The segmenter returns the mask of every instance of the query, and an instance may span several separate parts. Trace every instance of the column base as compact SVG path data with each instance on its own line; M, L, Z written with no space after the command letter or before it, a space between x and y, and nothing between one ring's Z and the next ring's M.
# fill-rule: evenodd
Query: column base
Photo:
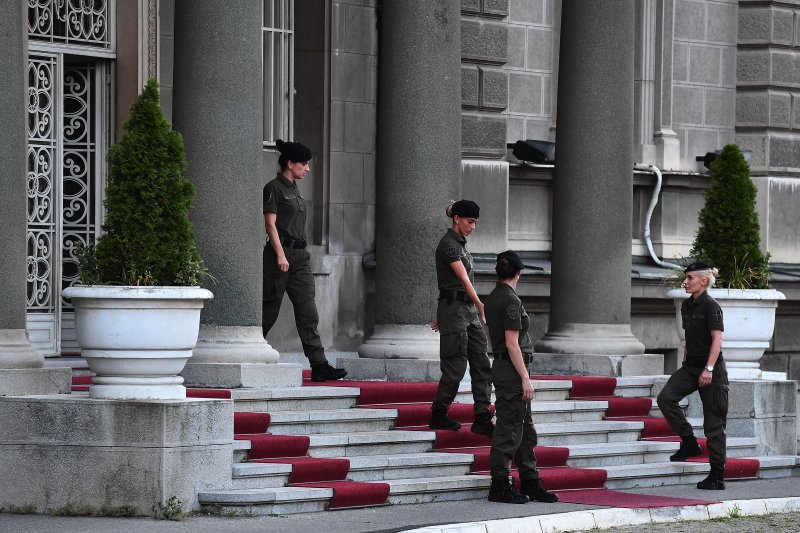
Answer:
M629 324L586 324L568 323L551 328L544 337L535 343L535 351L541 353L564 354L643 354L646 348L633 334Z
M536 352L533 359L532 368L532 374L561 375L567 376L574 375L620 377L654 375L664 375L664 356L660 354L578 354L540 353Z
M275 363L279 360L279 354L263 337L262 328L255 326L214 326L200 324L199 338L190 361L192 363Z
M363 358L388 359L414 359L439 360L439 334L431 330L429 325L410 325L382 324L376 325L373 335L363 344L358 349L358 355Z
M41 368L44 364L44 357L32 348L28 340L24 329L0 329L0 368Z

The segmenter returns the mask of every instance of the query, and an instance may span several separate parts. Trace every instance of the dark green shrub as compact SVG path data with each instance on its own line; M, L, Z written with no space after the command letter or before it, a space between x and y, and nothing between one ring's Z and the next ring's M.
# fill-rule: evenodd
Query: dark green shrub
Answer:
M719 269L717 285L724 288L747 289L769 288L768 254L761 253L760 244L760 227L756 211L756 188L751 179L749 166L738 146L729 143L711 165L711 186L705 193L706 202L699 214L699 227L691 252L692 259L708 262Z
M125 123L126 135L119 143L111 147L108 154L109 173L105 199L106 213L103 234L95 244L83 249L79 255L81 282L88 284L103 284L181 286L200 285L206 270L197 249L189 215L194 197L194 187L183 175L186 165L182 136L171 128L160 107L158 84L151 78L131 108L129 120Z

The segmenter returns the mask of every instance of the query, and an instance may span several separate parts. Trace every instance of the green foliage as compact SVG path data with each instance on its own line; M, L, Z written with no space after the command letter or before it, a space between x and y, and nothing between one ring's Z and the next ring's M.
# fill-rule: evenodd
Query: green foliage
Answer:
M17 506L12 504L13 505L9 505L8 509L0 509L2 511L12 514L35 514L37 511L37 507L33 504L29 504L21 506Z
M182 136L171 128L160 107L158 85L154 79L150 79L135 103L131 106L130 117L125 126L128 134L108 152L109 171L105 202L106 216L102 235L94 245L83 248L79 254L80 278L84 284L156 285L200 285L206 271L196 246L189 215L194 197L194 187L183 175L186 165Z
M75 502L68 502L61 507L52 510L51 514L55 516L93 516L93 509L89 506L79 504Z
M711 186L705 193L706 202L699 215L700 226L695 238L691 252L693 258L716 266L719 270L717 285L724 288L755 289L769 288L768 254L761 253L760 244L760 226L755 209L756 199L756 189L750 177L750 169L739 147L730 143L724 147L721 153L711 165Z
M171 496L164 504L160 502L152 506L153 513L156 518L163 520L179 521L184 519L186 516L183 509L183 502L175 496Z

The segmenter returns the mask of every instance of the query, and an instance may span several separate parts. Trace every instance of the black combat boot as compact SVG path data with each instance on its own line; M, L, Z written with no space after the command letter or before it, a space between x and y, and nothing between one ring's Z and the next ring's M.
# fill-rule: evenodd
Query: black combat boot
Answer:
M430 429L440 429L457 431L461 428L461 424L448 416L446 409L432 409L432 414L429 426Z
M344 378L347 374L347 370L336 368L330 365L327 360L323 363L312 365L311 380L313 382L320 382L338 380Z
M471 427L472 433L483 435L492 438L494 431L494 425L492 422L492 414L489 412L484 412L477 416Z
M708 477L697 483L697 488L707 490L725 490L724 477L724 467L712 466Z
M670 457L670 461L677 462L684 461L688 458L700 455L702 451L694 435L691 435L687 437L681 437L682 441L678 451Z
M508 478L503 479L501 478L496 479L492 478L490 489L489 488L488 500L494 502L516 504L524 504L528 502L528 497L516 490Z
M538 501L548 503L553 503L558 501L558 496L555 494L546 490L541 484L540 480L521 480L521 493L528 497L532 501Z

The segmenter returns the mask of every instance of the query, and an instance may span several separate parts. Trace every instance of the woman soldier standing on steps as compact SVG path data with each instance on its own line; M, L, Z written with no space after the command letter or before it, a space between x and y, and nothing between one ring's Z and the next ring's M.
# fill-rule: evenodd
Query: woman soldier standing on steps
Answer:
M475 229L479 216L479 206L474 202L462 199L446 208L446 215L453 219L452 225L441 239L435 252L435 256L439 295L436 317L433 322L432 329L440 332L440 366L442 374L437 393L432 405L430 429L445 429L457 431L462 425L447 415L447 410L455 398L469 362L475 417L471 432L491 437L494 429L490 410L491 396L491 375L490 364L486 351L486 338L481 321L483 317L483 306L473 286L474 277L472 257L466 248L466 239Z
M699 391L704 417L703 425L710 457L710 475L696 485L698 489L723 490L726 458L726 421L728 409L728 375L721 351L722 335L724 328L722 311L718 303L707 293L707 289L713 286L718 270L703 262L697 262L686 267L682 286L690 296L681 306L682 325L685 332L685 347L683 364L668 380L657 399L658 405L673 431L681 437L680 449L670 457L670 461L681 461L702 454L693 430L678 402L695 391Z
M533 347L529 333L530 319L515 291L524 266L518 255L511 250L498 254L496 268L499 282L485 301L485 313L494 360L492 368L492 379L495 390L495 412L497 419L489 460L491 476L491 484L488 501L519 504L534 500L551 503L558 501L557 495L547 491L541 484L534 448L537 443L537 434L532 420L531 407L534 391L530 378L529 366L531 362ZM521 491L517 493L509 479L512 458L516 462L521 482Z
M267 242L263 251L263 278L262 329L265 338L277 320L283 297L286 292L294 307L295 322L305 355L309 360L312 371L311 380L317 382L340 379L346 376L347 371L332 367L327 360L317 329L319 318L315 302L315 285L310 266L310 258L305 237L306 207L296 182L304 178L309 171L308 161L313 157L310 149L301 143L287 142L278 139L275 144L280 154L278 161L280 171L275 179L266 184L263 190L263 210L267 236Z

